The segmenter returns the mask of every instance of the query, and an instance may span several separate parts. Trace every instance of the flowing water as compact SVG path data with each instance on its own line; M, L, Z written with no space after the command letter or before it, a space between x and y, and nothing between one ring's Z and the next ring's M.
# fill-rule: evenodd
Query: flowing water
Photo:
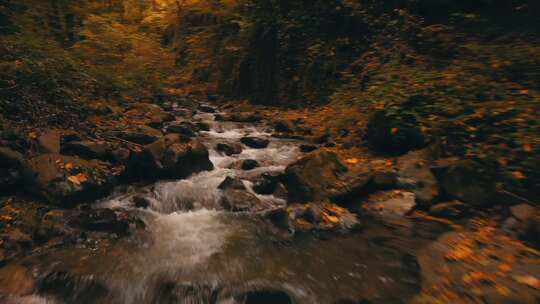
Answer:
M413 255L417 248L432 236L419 236L418 231L425 230L410 224L390 226L368 218L362 219L362 231L344 235L288 235L256 215L221 211L216 207L221 195L218 185L228 176L240 177L250 190L252 177L268 171L281 171L301 154L298 148L300 142L273 138L260 126L213 121L215 115L199 113L195 118L210 123L210 132L201 132L200 138L209 148L211 160L216 168L212 171L199 173L184 180L159 182L150 186L125 190L97 203L96 208L124 209L144 220L147 229L137 231L129 237L116 240L100 240L62 247L50 252L34 255L24 262L40 279L37 294L29 297L10 299L14 303L259 303L336 303L340 299L369 300L373 303L402 303L419 291L420 275ZM214 145L219 142L237 142L246 135L271 138L271 144L265 149L245 149L241 154L229 157L214 151ZM262 167L249 171L230 169L231 164L242 159L256 159ZM135 195L145 195L151 201L149 208L143 209L132 207L131 198ZM271 196L258 196L267 206L281 206L287 202ZM243 298L238 295L259 290L259 297Z

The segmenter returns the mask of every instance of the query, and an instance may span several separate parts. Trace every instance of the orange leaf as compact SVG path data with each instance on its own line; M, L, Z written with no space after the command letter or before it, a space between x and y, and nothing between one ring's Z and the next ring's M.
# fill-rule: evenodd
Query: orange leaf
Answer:
M524 284L536 289L540 289L540 280L530 275L517 275L513 277L518 283Z
M511 172L511 174L514 178L519 180L526 179L526 176L520 171L515 171Z
M394 135L398 132L398 128L392 128L391 130L391 134Z
M79 174L71 176L68 177L68 180L74 184L79 185L80 185L88 180L86 175L79 173Z

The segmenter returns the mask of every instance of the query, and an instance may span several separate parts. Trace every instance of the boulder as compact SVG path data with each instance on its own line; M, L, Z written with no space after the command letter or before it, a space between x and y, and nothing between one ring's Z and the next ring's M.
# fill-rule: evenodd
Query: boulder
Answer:
M253 185L253 189L256 193L266 195L273 194L276 190L282 174L278 172L265 172L259 177L255 180Z
M485 172L481 166L476 165L473 161L467 160L452 160L450 161L442 161L436 162L432 169L440 183L444 195L451 199L458 200L474 208L483 208L489 205L490 201L494 197L496 190L495 178L489 172Z
M228 176L219 184L218 189L223 190L233 189L240 190L247 190L242 180L238 178L234 177L235 178Z
M241 165L241 169L247 171L252 170L260 166L258 162L256 160L250 159L245 159L247 160L243 160Z
M228 156L234 155L236 154L240 154L242 151L243 150L241 145L240 144L232 143L234 144L224 143L218 143L215 147L216 151L221 152Z
M377 111L369 118L365 138L372 149L379 153L390 154L394 155L406 153L411 150L422 149L425 145L425 140L420 128L414 116L405 114L399 115L392 114L386 109Z
M284 182L287 188L289 195L289 200L293 202L304 202L324 199L331 195L333 189L339 182L338 176L346 172L347 168L341 163L335 153L324 150L320 150L307 155L295 162L289 165L286 169L284 177Z
M91 209L87 211L84 211L75 218L70 221L70 225L92 231L98 231L103 232L114 233L118 235L127 235L129 231L129 221L125 219L120 219L113 210L104 208L105 209Z
M331 185L327 189L328 197L334 202L342 204L347 204L356 199L373 191L374 189L372 179L372 174L368 172L349 172L342 175L336 183Z
M439 184L432 171L423 151L415 151L409 153L406 155L399 158L397 162L398 174L398 183L404 188L413 192L420 207L429 208L436 200L440 194Z
M24 157L21 153L17 152L5 147L0 147L0 190L6 191L15 189L13 188L24 183L24 176L28 170L28 166L26 161Z
M166 129L167 133L175 133L183 135L187 137L195 137L198 130L198 129L194 124L190 122L185 121L183 122L176 122L167 126Z
M151 204L151 203L150 199L144 196L138 195L137 195L132 198L133 205L137 208L140 208L144 209L149 207Z
M294 132L294 131L296 128L296 126L292 121L288 120L278 120L274 122L272 126L274 130L275 131L281 133L289 133Z
M61 134L60 131L56 130L47 130L37 138L37 142L39 151L42 153L60 153Z
M160 139L154 143L146 146L139 150L132 151L128 162L127 175L132 178L139 179L154 180L159 178L172 179L180 179L185 178L194 173L212 170L214 165L210 161L208 151L204 145L197 141L189 141L177 134L170 134Z
M13 264L0 268L0 295L19 296L23 296L30 295L34 291L35 285L35 281L31 271L27 268L23 266Z
M280 221L275 222L282 226L287 222L289 226L288 229L292 231L311 231L315 230L322 231L335 231L344 233L349 232L359 227L360 223L357 217L346 209L337 206L333 204L322 202L324 203L311 203L303 205L299 204L292 204L286 209L288 216L288 220L280 219L281 216L275 210L272 214L273 218L272 222L278 220Z
M105 142L83 141L73 141L62 144L61 154L70 155L75 155L88 160L93 159L97 159L106 160L110 159L109 147Z
M127 130L117 131L110 132L110 134L124 140L141 145L145 145L150 144L156 141L163 136L162 132L156 129L146 126L140 125Z
M302 153L309 153L318 149L319 148L315 145L302 144L299 148Z
M116 180L115 175L119 174L118 168L115 168L109 163L97 160L84 160L77 157L68 156L57 154L44 154L33 158L29 162L29 177L35 181L35 190L53 204L66 204L86 202L94 200L110 192Z
M245 145L251 148L257 149L261 149L266 148L269 144L269 140L261 138L255 137L244 137L239 141Z
M233 189L229 189L224 191L220 202L222 207L227 211L238 212L252 211L260 205L260 200L253 194L249 192L244 190Z

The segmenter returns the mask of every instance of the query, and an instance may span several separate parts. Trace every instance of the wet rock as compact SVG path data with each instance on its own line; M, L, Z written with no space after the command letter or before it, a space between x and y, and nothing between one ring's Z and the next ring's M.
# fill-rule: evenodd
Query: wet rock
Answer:
M198 141L189 141L177 134L171 134L164 137L152 144L145 146L141 151L132 151L128 162L127 175L131 178L153 180L158 178L175 179L185 178L194 173L211 170L213 169L213 165L209 159L208 149Z
M295 124L292 121L288 120L277 120L279 121L275 121L272 126L274 130L274 131L282 133L289 133L294 132L294 131L296 128Z
M112 160L117 163L122 164L126 164L129 160L130 154L130 150L122 147L114 147L110 152Z
M299 148L302 153L309 153L318 149L318 147L314 145L301 144Z
M391 114L386 110L377 110L369 119L365 138L369 144L376 152L388 154L403 154L409 151L423 148L425 144L425 139L414 116L405 114L398 116Z
M314 141L316 144L323 145L329 143L331 138L331 134L327 133L324 134L314 139Z
M215 108L214 108L210 106L204 105L200 105L198 109L200 112L209 113L214 113L216 112Z
M266 148L269 144L269 140L256 137L242 137L240 141L247 146L251 148L258 149L262 149Z
M183 108L175 108L173 112L174 115L184 118L188 119L193 117L194 113L194 111L189 109Z
M252 170L260 166L258 162L255 160L251 159L247 159L247 160L242 161L241 169L247 171Z
M209 285L190 283L184 283L180 284L171 282L167 282L160 285L151 303L159 304L164 303L176 303L197 304L216 303L218 294L218 290Z
M469 206L458 201L452 201L450 202L445 202L437 204L433 206L429 209L429 213L434 216L439 217L450 219L457 219L462 218L468 215L470 211Z
M338 183L338 175L347 171L346 167L340 163L336 154L332 152L321 150L307 155L287 167L284 176L284 182L287 188L289 195L289 200L293 202L303 202L324 199L331 194L330 188Z
M96 159L107 160L110 158L108 153L109 149L108 145L104 142L82 141L72 141L63 144L61 150L62 154L69 155L75 155L88 160L92 159Z
M249 192L242 190L233 189L229 189L224 191L221 199L221 205L225 210L235 212L243 212L253 210L256 206L260 204L260 200L253 194Z
M416 205L415 193L409 192L400 192L396 195L394 195L390 198L385 200L379 201L377 203L381 208L380 212L384 215L389 214L403 216L410 212Z
M67 272L51 272L38 281L38 293L46 295L52 295L68 303L74 303L89 304L99 302L108 302L104 300L109 296L109 289L103 284L95 279L91 276L80 276Z
M35 287L35 281L33 276L30 270L24 266L16 265L8 265L0 269L0 295L21 296L25 296L30 294L34 291Z
M60 151L61 133L57 130L47 130L37 138L37 142L39 151L43 153L60 153Z
M195 124L198 130L203 131L210 131L210 125L208 123L202 122L198 122Z
M420 206L427 208L433 204L440 194L439 183L431 171L429 164L425 157L425 153L422 151L414 151L416 152L411 152L404 156L399 158L397 163L398 171L398 183L404 188L413 192Z
M228 156L229 156L242 153L242 146L239 144L219 143L215 146L216 151L221 152Z
M271 194L276 198L281 199L286 201L288 197L288 192L286 188L282 183L278 183L275 188L274 192Z
M116 131L110 132L110 134L124 140L141 145L145 145L150 144L156 141L163 136L160 130L152 128L148 126L144 126L140 125L130 130Z
M80 203L94 200L109 193L116 181L115 175L117 171L112 165L106 162L95 160L88 161L75 157L56 154L44 154L33 158L29 162L29 178L35 181L36 188L31 188L36 191L50 202L56 204L68 204L76 202Z
M245 304L292 304L293 302L290 296L284 291L268 289L269 290L261 290L251 291L235 296L235 300Z
M276 209L270 210L264 213L264 217L272 223L272 224L281 229L288 229L290 228L289 215L288 211L284 208L278 208Z
M215 116L215 120L218 121L230 121L244 123L254 123L259 122L263 119L262 118L261 116L253 113L236 113L232 114L228 114L220 115L219 114Z
M70 221L71 226L79 227L87 230L114 233L118 235L127 235L129 231L129 222L125 219L119 219L115 212L113 210L104 208L105 209L93 209L80 213L77 218Z
M277 172L265 172L254 182L253 189L256 193L260 194L267 195L274 193L279 182L281 178L282 174Z
M172 114L164 112L158 112L160 113L156 113L147 115L149 121L148 125L153 128L159 129L163 127L167 122L169 122L173 121L175 117Z
M219 184L218 189L222 190L233 189L242 190L246 190L246 188L242 180L238 178L235 177L235 178L228 176Z
M27 233L17 228L13 229L7 230L7 232L2 235L2 238L6 241L12 243L14 243L21 247L26 248L30 248L32 244L32 237Z
M175 133L183 135L187 137L194 137L196 136L197 128L193 123L189 122L175 122L175 123L168 125L166 129L168 134L169 133Z
M135 207L144 209L149 207L151 205L151 201L146 197L137 195L132 198L132 201Z
M482 208L488 206L495 194L496 188L495 181L492 174L488 172L484 172L482 168L471 161L465 160L463 161L457 161L437 162L432 170L435 173L439 180L443 191L446 196L452 199L460 200L464 203L469 205L474 208Z
M373 174L373 181L375 186L379 189L387 189L392 187L396 184L398 180L397 173L392 170L376 170Z
M65 227L65 223L68 217L68 212L64 210L57 209L53 209L44 214L42 218L41 222L39 226L39 234L41 238L48 239L57 236L69 234L69 230Z
M346 233L356 229L359 227L360 223L356 216L345 209L329 203L311 203L306 205L294 204L290 205L287 209L288 217L289 229L293 231L311 231L315 230L322 231L337 231L342 233Z
M522 240L530 243L537 247L540 247L540 212L535 207L528 204L518 204L510 207L510 211L511 217L505 221L504 228Z
M372 181L372 174L367 172L351 172L342 175L334 184L330 185L327 189L328 197L334 202L342 204L346 204L356 199L373 191L374 187Z
M24 157L21 153L17 152L5 147L0 147L0 190L4 191L15 190L16 187L24 183L24 177L28 169L28 165Z

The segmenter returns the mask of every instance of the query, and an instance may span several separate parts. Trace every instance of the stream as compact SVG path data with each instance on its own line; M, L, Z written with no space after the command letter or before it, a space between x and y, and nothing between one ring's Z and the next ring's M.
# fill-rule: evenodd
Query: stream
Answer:
M360 217L362 229L348 234L300 234L291 236L255 214L226 212L217 207L221 194L218 185L228 176L241 178L252 193L250 180L264 172L282 171L302 154L299 149L300 141L273 138L262 125L214 121L215 114L197 113L192 119L205 122L211 126L210 131L200 131L199 139L208 147L214 170L196 174L185 180L161 181L149 186L124 189L92 205L96 208L123 209L143 220L146 226L126 238L99 240L62 246L48 252L36 253L23 261L39 279L38 293L31 296L10 299L8 303L200 303L238 304L243 303L296 303L303 304L324 303L405 303L419 292L421 285L420 270L414 257L416 250L435 238L430 229L400 218L395 225L367 217ZM214 148L217 143L238 143L241 137L247 135L270 139L270 145L263 149L244 148L241 154L229 156L217 152ZM230 169L231 164L244 159L256 159L262 166L252 170ZM257 195L269 208L287 205L285 201L270 195ZM133 207L132 197L136 195L147 196L151 204L145 209Z

